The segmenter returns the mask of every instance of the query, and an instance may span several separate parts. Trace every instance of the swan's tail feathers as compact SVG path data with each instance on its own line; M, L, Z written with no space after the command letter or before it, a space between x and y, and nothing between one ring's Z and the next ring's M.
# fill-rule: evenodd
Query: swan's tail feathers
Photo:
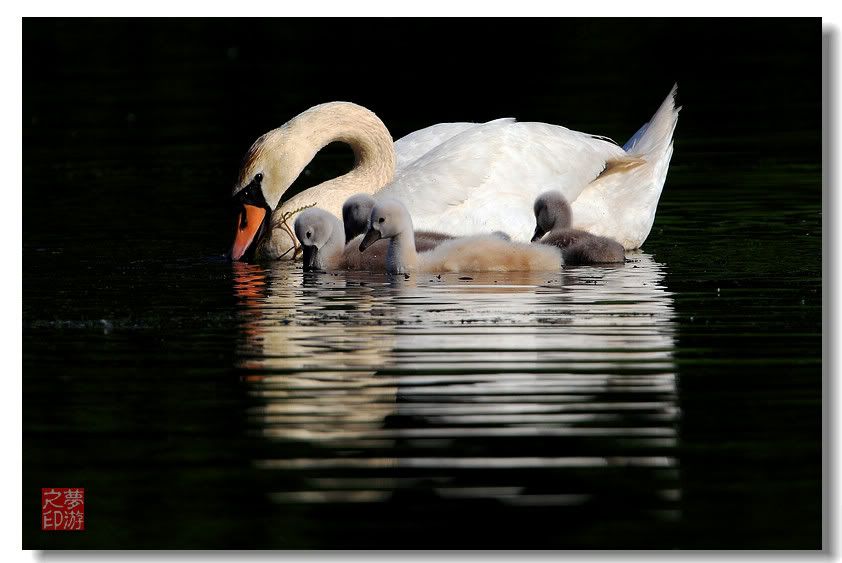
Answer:
M673 150L673 136L680 108L675 107L676 85L669 94L649 122L639 129L623 148L626 152L625 156L607 162L605 169L599 177L586 187L572 205L574 227L617 240L627 249L639 248L647 238L651 230L660 196L664 186Z
M671 151L671 144L674 131L677 123L680 107L675 107L675 98L677 91L676 83L650 121L642 126L627 142L623 148L629 155L642 157L647 160L658 159L667 151Z

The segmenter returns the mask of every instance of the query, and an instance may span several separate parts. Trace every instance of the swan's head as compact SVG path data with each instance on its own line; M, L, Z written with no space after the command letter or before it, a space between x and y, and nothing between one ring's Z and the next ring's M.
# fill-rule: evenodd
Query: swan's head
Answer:
M542 238L546 233L558 228L568 228L571 223L572 212L569 204L562 194L557 191L549 191L542 194L536 198L534 205L534 212L536 219L536 227L531 241L533 242Z
M252 257L256 248L264 237L271 233L271 215L278 206L283 195L290 187L309 160L301 151L296 149L289 126L285 125L266 134L257 139L244 157L233 193L236 214L237 218L234 242L232 246L230 256L232 260L246 260Z
M235 233L230 255L231 260L247 260L253 257L257 244L270 228L270 220L272 213L272 209L267 202L262 190L263 174L258 172L248 183L235 193L234 198L235 223L234 227Z
M359 247L361 252L379 239L393 238L405 232L412 232L413 228L410 215L402 203L393 199L385 199L376 203L371 212L368 223L368 229Z
M357 194L346 200L342 208L342 213L346 242L361 234L365 233L372 210L375 204L375 200L370 196L366 194Z
M297 255L298 247L292 227L286 222L304 207L317 204L337 214L342 200L350 194L378 189L390 181L394 175L395 157L391 135L376 115L363 107L347 102L329 102L308 109L278 128L267 133L256 140L245 156L233 192L238 208L238 226L231 254L232 259L239 260L254 254L269 258L293 258ZM280 202L295 180L321 148L334 141L348 143L356 156L355 174L347 174L329 181L332 185L328 191L323 184L318 196L305 197L309 190ZM241 193L257 184L252 197L246 200L237 199ZM270 225L266 214L274 215ZM265 219L268 228L261 228Z
M303 253L303 265L305 272L317 269L325 269L329 250L333 247L332 243L336 235L341 235L341 228L338 219L323 209L311 208L303 211L297 216L294 222L294 232L301 245Z

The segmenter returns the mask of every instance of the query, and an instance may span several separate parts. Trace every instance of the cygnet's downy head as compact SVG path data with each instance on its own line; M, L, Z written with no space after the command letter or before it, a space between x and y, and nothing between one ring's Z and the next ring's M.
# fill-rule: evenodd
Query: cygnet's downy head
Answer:
M541 239L546 233L555 229L568 228L571 223L572 212L569 204L562 194L557 191L549 191L542 194L536 198L534 205L534 212L536 219L536 227L531 242Z
M294 224L295 234L302 246L304 271L322 269L326 268L326 246L330 245L334 236L338 234L339 228L338 219L328 212L318 208L312 208L302 211L296 218Z
M347 199L343 205L342 214L346 243L355 237L366 232L367 226L375 201L372 197L366 194L358 194Z
M413 229L410 215L402 203L393 199L385 199L376 203L371 212L368 229L359 247L361 252L378 240L391 238Z

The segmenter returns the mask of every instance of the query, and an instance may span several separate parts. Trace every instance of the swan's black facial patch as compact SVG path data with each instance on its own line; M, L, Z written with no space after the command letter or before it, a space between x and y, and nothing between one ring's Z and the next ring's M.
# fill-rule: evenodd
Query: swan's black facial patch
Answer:
M250 183L237 193L234 197L235 204L240 205L246 204L253 205L257 207L264 207L268 209L268 204L267 204L261 188L261 184L263 177L262 173L258 173Z

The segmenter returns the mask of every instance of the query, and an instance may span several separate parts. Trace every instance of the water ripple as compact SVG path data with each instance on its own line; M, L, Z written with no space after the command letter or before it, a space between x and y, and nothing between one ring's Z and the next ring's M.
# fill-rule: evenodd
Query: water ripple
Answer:
M415 491L442 503L491 501L510 506L561 506L582 510L631 511L638 515L679 518L681 493L677 455L680 411L674 360L674 314L672 294L664 288L662 266L642 252L624 267L574 269L553 274L475 274L468 281L456 275L399 277L364 274L302 274L296 267L284 264L268 267L234 264L240 332L237 369L257 404L248 413L251 431L265 442L265 455L253 461L269 482L268 498L279 505L392 502L396 492ZM639 501L631 505L624 501L632 488Z

